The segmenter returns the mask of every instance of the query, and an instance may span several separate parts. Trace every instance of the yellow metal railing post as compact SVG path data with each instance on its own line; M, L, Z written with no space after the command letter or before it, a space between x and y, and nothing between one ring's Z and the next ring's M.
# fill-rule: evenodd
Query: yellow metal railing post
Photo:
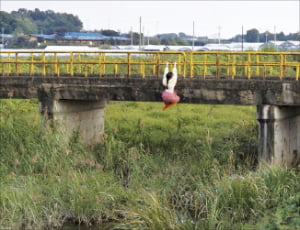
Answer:
M54 72L56 76L59 76L59 72L58 68L59 70L58 63L57 54L55 51L54 56L54 63L55 61L54 68Z
M131 67L131 56L129 52L127 54L127 61L128 61L127 65L128 69L127 67L127 72L128 78L129 78L131 74L131 69L130 71Z
M8 77L11 73L11 55L10 57L11 53L8 53Z
M88 64L85 64L84 67L85 72L84 75L86 77L88 77ZM72 76L72 75L71 74L71 76Z
M207 54L204 54L203 59L203 64L204 62L203 67L203 79L206 79L207 69L207 64L206 66L207 58Z
M181 60L181 55L178 55L177 59L178 67L178 74L181 74L181 64L180 66Z
M231 78L234 79L235 79L236 71L236 55L233 55L232 66L232 74Z
M153 62L152 69L152 74L155 75L156 69L156 54L153 54L152 59L152 64Z
M106 61L106 57L104 53L102 58L103 64L103 74L107 73L106 72L106 67L105 63Z
M220 57L218 53L216 55L216 79L219 80L220 78Z
M81 74L82 72L81 68L81 64L78 64L78 68L76 69L78 69L78 73ZM77 58L79 63L81 63L81 55L82 54L78 53L78 57Z
M296 67L296 79L298 82L299 78L300 67L299 63Z
M34 57L33 53L30 53L30 60L31 58L30 65L30 71L29 75L32 76L33 75L34 67L33 63L34 61Z
M226 71L226 75L229 76L230 72L229 66L230 64L230 54L227 54L227 62Z
M5 72L4 67L5 69L5 65L3 61L1 64L2 70L2 76L4 76Z
M73 52L70 52L70 74L73 78L74 74L74 65Z
M190 78L193 78L193 52L189 52L190 56Z
M142 78L145 78L145 64L143 64L145 63L141 64L141 70Z
M280 77L279 75L280 79L281 81L283 77L283 56L284 55L280 54Z
M105 54L103 53L101 53L99 57L99 66L100 64L99 68L99 72L100 76L104 76L105 72Z
M251 62L251 57L250 53L248 53L248 57L247 68L247 77L249 81L251 77L251 64L250 66Z
M269 69L269 75L272 76L273 74L273 66L270 66Z
M101 67L102 69L101 64L102 66L101 59L101 53L99 53L98 56L98 65L99 77L101 77Z
M256 76L259 76L259 56L260 55L256 54Z
M46 76L46 61L45 54L43 51L42 56L42 76Z
M94 65L92 63L90 66L90 74L93 75L94 71Z
M267 68L265 64L263 66L263 79L265 80L267 76Z
M183 65L183 76L185 79L186 75L186 67L187 69L186 64L187 60L186 55L187 54L183 53L183 60L184 58Z
M16 76L19 76L19 71L18 58L18 53L15 53L15 68Z
M283 66L283 73L285 77L287 74L286 63L286 59L287 55L285 54L284 53ZM282 79L281 78L281 80L282 80Z
M157 71L156 74L158 78L160 75L160 55L161 54L157 53L157 61L156 59L157 63Z

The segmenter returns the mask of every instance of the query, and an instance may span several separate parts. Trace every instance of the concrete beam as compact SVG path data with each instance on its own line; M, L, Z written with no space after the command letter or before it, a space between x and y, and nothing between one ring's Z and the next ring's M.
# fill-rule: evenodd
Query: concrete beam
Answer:
M259 123L259 131L258 144L259 160L267 162L272 164L290 167L296 167L300 162L300 106L294 106L296 107L288 106L259 105L261 106L257 106L257 119Z
M161 82L161 78L154 77L140 78L111 78L99 77L95 78L73 77L0 77L0 98L37 98L39 93L38 91L43 88L59 99L82 100L98 100L104 98L116 101L162 101L161 97L161 93L164 89ZM181 103L208 104L227 104L250 105L263 105L290 106L300 106L300 81L282 80L259 80L223 79L219 80L211 79L204 80L199 78L185 78L179 77L176 87L177 94L181 97Z

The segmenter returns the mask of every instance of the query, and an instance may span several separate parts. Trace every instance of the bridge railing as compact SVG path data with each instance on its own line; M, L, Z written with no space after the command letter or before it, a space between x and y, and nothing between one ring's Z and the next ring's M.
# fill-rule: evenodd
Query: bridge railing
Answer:
M241 76L250 79L256 76L263 79L277 77L282 80L286 77L291 77L299 81L300 63L300 52L205 52L149 51L57 51L53 52L49 51L0 51L1 58L0 65L0 73L4 76L66 76L101 77L105 76L120 77L132 77L136 76L143 77L161 77L166 63L169 62L172 69L172 63L177 62L179 76L185 77L200 77L204 79L214 76L217 80L223 77L234 79Z

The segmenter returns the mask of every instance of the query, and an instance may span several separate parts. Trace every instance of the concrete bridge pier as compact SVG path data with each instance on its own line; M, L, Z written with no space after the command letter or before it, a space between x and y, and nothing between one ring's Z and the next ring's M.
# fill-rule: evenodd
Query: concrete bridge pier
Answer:
M68 139L72 134L78 135L80 141L85 144L88 145L96 144L101 142L103 137L104 129L104 108L106 104L105 100L86 101L80 100L65 100L49 98L40 98L40 111L45 120L51 120L63 133Z
M263 161L267 163L284 166L291 167L297 166L300 162L300 106L285 106L263 105L257 105L257 119L259 123L258 151L259 155L259 161Z

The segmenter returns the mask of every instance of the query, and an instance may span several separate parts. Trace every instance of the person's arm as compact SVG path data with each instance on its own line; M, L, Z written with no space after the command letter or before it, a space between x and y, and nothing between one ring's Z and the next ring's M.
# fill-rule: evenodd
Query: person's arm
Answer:
M171 79L170 79L168 84L169 88L174 88L177 83L177 76L178 78L177 73L176 62L174 62L173 71L172 69L173 75Z
M168 68L169 63L167 61L166 66L164 72L163 79L162 80L162 84L165 86L167 86L167 77L166 76L169 70L169 66Z

